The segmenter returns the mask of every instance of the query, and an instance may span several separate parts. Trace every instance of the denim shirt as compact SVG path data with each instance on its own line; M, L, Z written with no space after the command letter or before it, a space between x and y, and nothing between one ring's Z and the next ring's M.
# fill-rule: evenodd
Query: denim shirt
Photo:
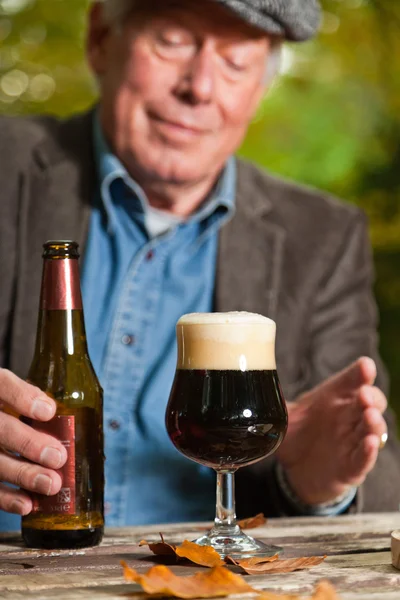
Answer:
M106 524L110 526L210 519L214 516L215 496L215 479L212 471L185 458L173 446L166 434L164 416L176 363L175 323L183 313L213 310L216 258L218 247L218 230L235 213L236 164L233 158L229 160L212 194L190 219L183 221L151 208L143 191L130 177L122 165L107 146L98 123L95 119L94 136L98 182L94 200L84 261L81 274L87 336L91 358L104 390L104 407L106 488L105 492ZM19 530L21 517L0 510L0 531ZM324 515L334 515L345 511L355 495L353 488L341 504L324 507ZM312 507L310 514L321 514L319 507Z
M209 519L213 518L215 499L215 479L212 471L187 459L175 449L168 437L165 426L165 411L176 365L175 324L183 313L213 310L218 230L234 213L236 178L235 159L229 161L211 195L187 221L180 221L164 215L168 230L155 236L155 231L162 230L163 215L153 213L142 189L133 181L117 158L110 152L97 121L94 130L94 135L99 188L92 213L82 273L82 287L89 352L104 391L105 467L106 483L105 500L107 526Z

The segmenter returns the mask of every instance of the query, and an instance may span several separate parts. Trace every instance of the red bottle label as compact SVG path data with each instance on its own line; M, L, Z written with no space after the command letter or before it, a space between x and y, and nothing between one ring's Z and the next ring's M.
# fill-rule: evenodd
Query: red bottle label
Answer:
M58 494L48 497L43 495L35 494L32 496L33 502L33 513L55 514L75 515L76 503L75 459L75 416L68 416L60 415L46 423L33 422L33 427L37 430L48 434L56 438L63 444L67 451L68 457L67 461L63 467L57 471L62 479L62 486Z
M46 310L82 310L82 300L80 286L78 259L61 259L59 260L45 260L44 264L42 282L42 291L40 305L41 309Z

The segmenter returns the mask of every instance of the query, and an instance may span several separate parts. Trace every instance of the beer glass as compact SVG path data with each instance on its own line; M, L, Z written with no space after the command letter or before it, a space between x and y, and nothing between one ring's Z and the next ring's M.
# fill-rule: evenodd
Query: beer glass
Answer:
M195 541L199 544L212 546L223 556L239 557L275 554L278 549L264 544L244 534L236 522L234 490L234 473L238 468L249 465L263 459L275 451L283 440L287 427L287 412L276 371L275 354L275 340L276 326L273 321L260 315L239 312L235 313L202 313L185 315L178 321L176 330L178 346L177 368L166 411L166 427L171 440L178 450L188 458L217 471L217 485L216 516L214 526L207 534Z

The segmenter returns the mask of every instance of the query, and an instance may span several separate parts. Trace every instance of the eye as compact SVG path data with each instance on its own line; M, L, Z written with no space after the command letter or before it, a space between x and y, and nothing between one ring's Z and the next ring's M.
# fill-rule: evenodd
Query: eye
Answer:
M169 60L181 60L189 58L195 50L196 43L192 33L183 27L172 26L166 25L168 26L161 27L154 37L154 48L156 52L162 59Z
M183 29L179 28L174 28L166 28L159 32L158 39L157 41L162 45L168 48L175 48L194 45L194 41L193 36L187 31Z
M175 47L183 44L184 42L183 36L180 35L176 33L175 34L165 35L160 36L160 42L167 46L171 47Z
M229 68L236 72L240 73L246 71L248 67L246 66L248 65L241 64L231 60L227 59L226 58L226 63Z
M247 73L249 69L249 65L227 57L223 57L223 66L228 76L233 79L237 79Z

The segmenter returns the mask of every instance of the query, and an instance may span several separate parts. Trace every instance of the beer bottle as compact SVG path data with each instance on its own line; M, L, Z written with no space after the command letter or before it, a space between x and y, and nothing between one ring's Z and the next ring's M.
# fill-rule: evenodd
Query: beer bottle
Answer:
M57 495L48 497L32 493L33 509L29 515L22 517L22 536L27 546L41 548L77 548L96 545L101 541L104 527L103 503L104 487L104 469L102 407L102 390L89 358L86 339L78 267L78 244L70 241L51 241L44 245L44 261L36 346L28 380L53 398L57 404L56 416L49 422L30 421L31 426L57 438L65 445L68 455L67 463L58 471L62 479L62 488Z

